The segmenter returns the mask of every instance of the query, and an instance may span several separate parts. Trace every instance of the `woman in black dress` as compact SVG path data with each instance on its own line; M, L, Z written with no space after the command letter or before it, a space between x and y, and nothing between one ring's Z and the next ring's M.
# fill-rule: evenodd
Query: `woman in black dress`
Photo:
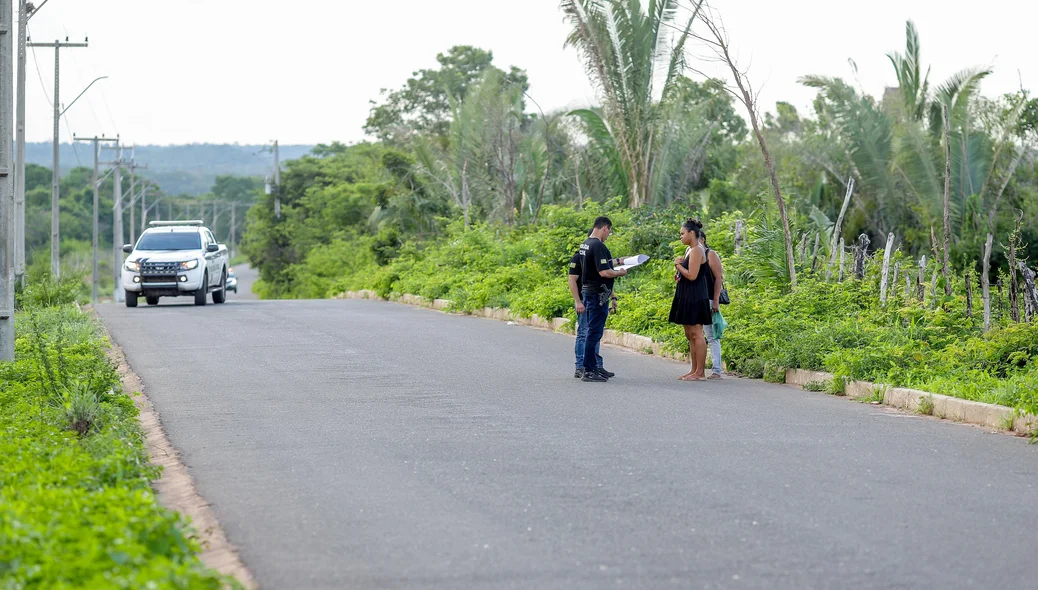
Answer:
M681 242L688 247L684 256L675 259L676 277L677 284L669 318L670 322L682 325L690 345L691 370L678 379L689 381L697 381L705 379L705 365L707 346L704 334L704 325L712 325L712 317L707 275L710 271L706 253L700 242L702 223L689 217L680 229Z

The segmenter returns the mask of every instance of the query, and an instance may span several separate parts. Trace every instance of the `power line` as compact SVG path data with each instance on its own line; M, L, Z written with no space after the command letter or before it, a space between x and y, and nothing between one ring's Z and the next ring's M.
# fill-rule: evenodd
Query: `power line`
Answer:
M82 163L77 150L74 136L71 131L71 126L69 123L67 114L64 115L66 126L66 132L69 138L74 154L77 161L77 165L81 167Z
M49 106L53 107L53 103L49 96L46 89L46 85L42 77L42 74L39 68L39 63L36 55L34 46L30 46L33 56L34 63L43 92ZM31 33L29 37L31 40ZM27 29L28 32L28 26Z
M94 108L89 94L88 93L85 97L89 109L93 117L98 128L102 128L100 121ZM83 79L81 75L80 67L78 61L75 57L75 51L70 56L73 62L73 68L77 76L77 79L82 86L83 84ZM63 27L67 39L68 35L68 31ZM67 117L66 118L66 124L68 124ZM75 142L73 140L73 146L75 146Z

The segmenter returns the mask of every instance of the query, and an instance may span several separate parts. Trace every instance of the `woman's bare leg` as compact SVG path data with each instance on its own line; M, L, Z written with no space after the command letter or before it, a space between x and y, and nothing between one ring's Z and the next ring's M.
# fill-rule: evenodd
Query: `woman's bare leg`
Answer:
M693 344L694 336L691 330L692 326L685 325L683 326L686 337L688 339L690 346L690 370L678 378L680 380L686 380L686 378L691 376L695 373L694 357L695 359Z
M697 378L705 378L705 364L707 349L705 338L703 331L703 325L691 326L692 332L692 338L690 338L690 347L693 352L693 366L694 370L691 376Z

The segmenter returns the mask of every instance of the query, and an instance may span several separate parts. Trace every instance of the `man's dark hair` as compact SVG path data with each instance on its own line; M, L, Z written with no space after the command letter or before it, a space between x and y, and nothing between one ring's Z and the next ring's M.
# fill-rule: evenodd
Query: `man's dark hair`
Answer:
M603 216L599 216L594 220L594 224L593 229L599 229L603 227L607 227L612 228L611 220L607 217Z

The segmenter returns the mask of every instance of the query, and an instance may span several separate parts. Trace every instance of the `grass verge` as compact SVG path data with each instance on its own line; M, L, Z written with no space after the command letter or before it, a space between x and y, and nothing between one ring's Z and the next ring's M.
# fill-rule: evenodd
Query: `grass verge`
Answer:
M200 545L182 516L159 505L150 484L159 472L148 460L134 402L121 389L116 371L105 354L106 341L94 320L68 302L50 301L45 305L31 305L16 316L16 362L0 363L0 588L237 588L237 583L204 567L198 558Z

